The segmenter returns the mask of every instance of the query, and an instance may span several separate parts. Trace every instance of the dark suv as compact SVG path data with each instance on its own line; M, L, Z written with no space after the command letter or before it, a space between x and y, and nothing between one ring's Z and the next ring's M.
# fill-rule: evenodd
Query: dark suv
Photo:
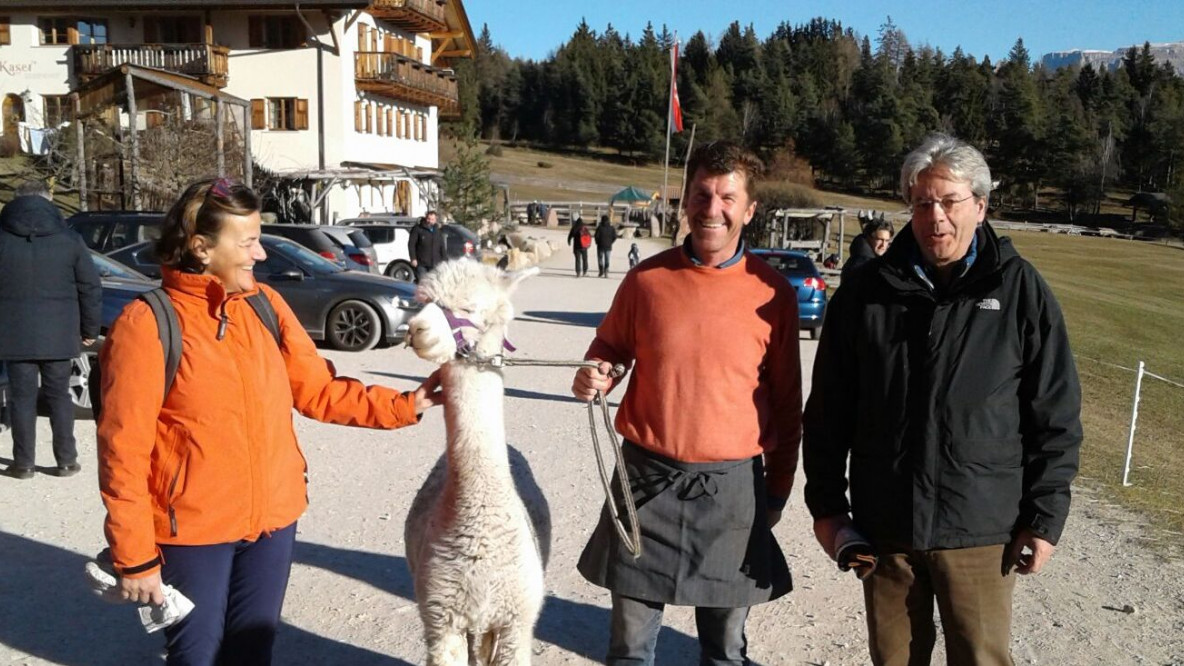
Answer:
M321 256L334 262L343 267L347 266L347 255L341 244L336 242L324 232L320 225L312 224L262 224L262 233L288 238L311 250Z
M67 224L81 236L88 247L101 253L105 254L132 244L147 240L157 240L160 236L160 230L165 216L164 212L140 211L98 211L94 212L79 212L68 218Z

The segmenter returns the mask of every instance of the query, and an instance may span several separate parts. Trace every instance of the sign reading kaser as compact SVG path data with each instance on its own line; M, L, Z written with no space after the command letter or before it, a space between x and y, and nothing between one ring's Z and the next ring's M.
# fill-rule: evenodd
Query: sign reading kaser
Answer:
M12 76L20 74L30 73L34 67L33 63L16 63L0 60L0 73Z

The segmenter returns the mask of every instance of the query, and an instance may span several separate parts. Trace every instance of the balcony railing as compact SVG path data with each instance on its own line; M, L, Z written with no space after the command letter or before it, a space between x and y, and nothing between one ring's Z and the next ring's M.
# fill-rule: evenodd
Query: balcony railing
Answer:
M128 64L159 69L193 76L205 83L218 87L225 87L228 81L229 47L211 44L89 44L72 46L74 72L81 82L121 65Z
M445 16L445 2L434 0L373 0L367 11L375 17L389 22L399 27L416 33L445 31L447 27Z
M358 52L355 57L355 76L358 89L419 104L437 106L441 115L445 117L456 117L460 111L456 77L452 71L433 67L411 58L396 53L382 52Z

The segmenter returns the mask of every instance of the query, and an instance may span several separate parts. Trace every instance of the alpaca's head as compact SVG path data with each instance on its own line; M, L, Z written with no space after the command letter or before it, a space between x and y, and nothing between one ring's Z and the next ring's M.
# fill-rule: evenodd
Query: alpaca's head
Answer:
M407 342L421 358L441 364L451 361L457 354L458 345L453 328L457 330L466 343L480 356L491 356L501 352L508 324L515 317L510 297L520 281L538 273L535 268L509 273L473 260L461 259L443 263L423 278L417 290L417 299L426 305L409 323ZM457 320L465 321L457 326L450 323L446 310Z

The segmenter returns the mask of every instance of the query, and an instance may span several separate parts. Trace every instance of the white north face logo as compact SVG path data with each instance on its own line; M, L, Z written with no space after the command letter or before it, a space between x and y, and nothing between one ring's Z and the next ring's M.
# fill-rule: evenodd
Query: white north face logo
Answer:
M997 311L1000 310L1000 303L997 299L991 298L987 298L977 302L977 308L981 310L993 310Z

